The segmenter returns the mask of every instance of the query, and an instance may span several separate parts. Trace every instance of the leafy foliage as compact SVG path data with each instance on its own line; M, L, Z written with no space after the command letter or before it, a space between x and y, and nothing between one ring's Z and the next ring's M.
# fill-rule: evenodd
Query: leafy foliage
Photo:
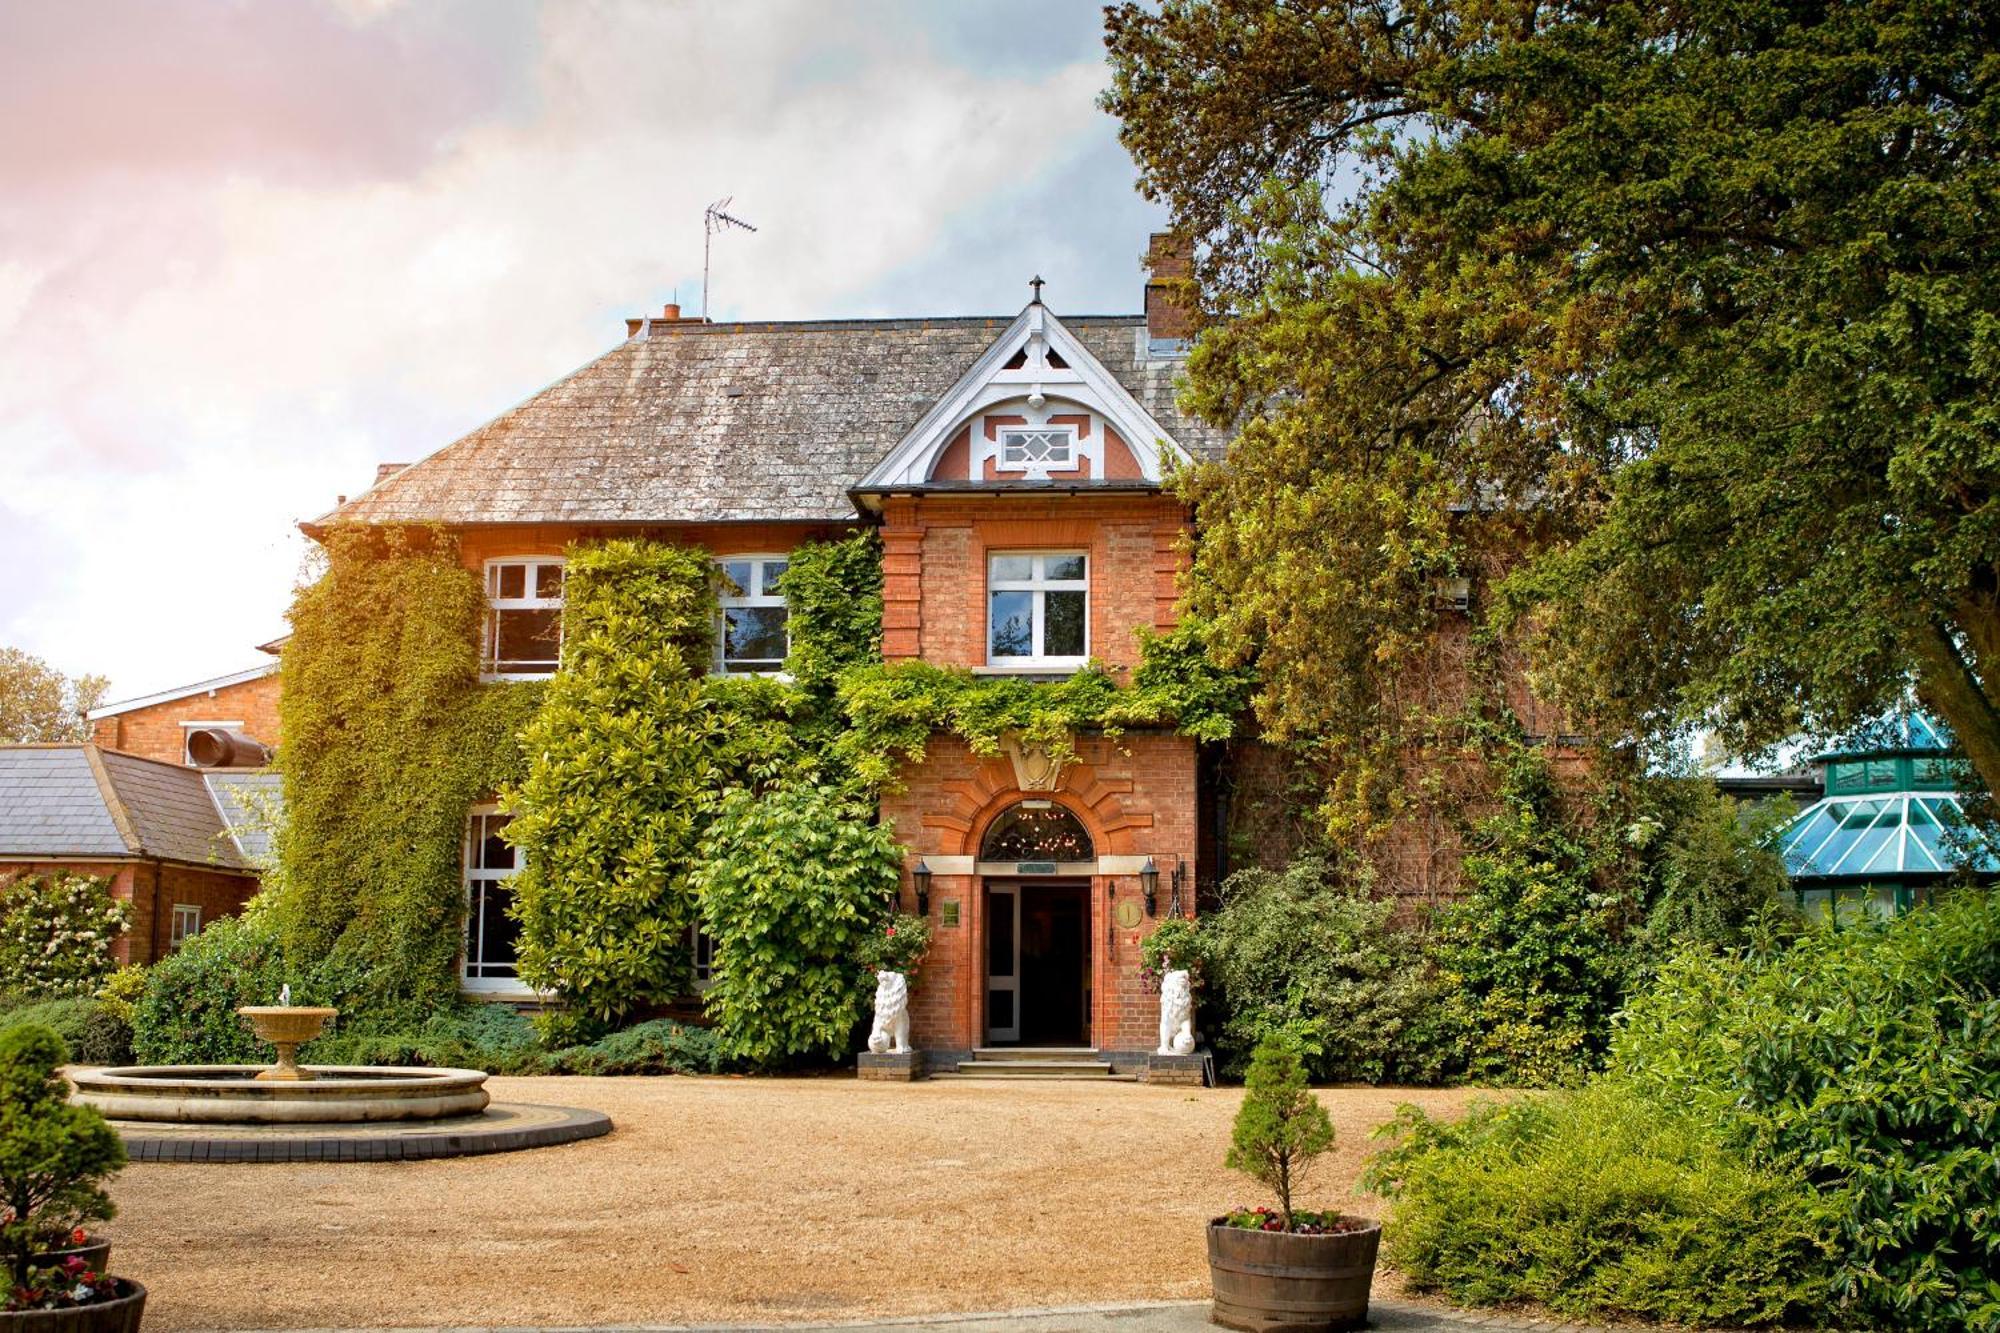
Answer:
M1751 1167L1698 1124L1614 1081L1578 1093L1539 1096L1502 1105L1479 1103L1459 1121L1438 1121L1409 1105L1377 1133L1397 1141L1372 1161L1363 1183L1395 1200L1387 1235L1391 1260L1417 1287L1472 1306L1534 1301L1572 1318L1632 1317L1701 1326L1774 1324L1814 1319L1825 1310L1830 1253L1818 1204L1797 1169Z
M713 1030L662 1019L640 1023L604 1036L591 1045L562 1048L535 1059L526 1072L604 1076L627 1075L704 1074L720 1073L724 1062L718 1040Z
M927 918L897 911L877 932L864 936L856 952L857 960L866 971L893 971L907 975L913 973L927 954L932 941L932 931Z
M858 962L885 924L901 873L901 852L889 828L870 822L867 811L838 789L788 786L760 797L741 788L724 795L708 831L694 877L706 927L715 940L713 980L705 999L726 1055L765 1068L799 1055L844 1052L865 1007L870 981L867 967Z
M216 919L177 950L148 969L145 992L133 1009L133 1051L139 1062L151 1064L266 1063L271 1049L251 1032L235 1010L242 1005L275 1003L282 985L292 984L298 1003L318 1003L323 995L316 980L287 964L276 930L265 915L254 911L242 917Z
M91 728L84 715L99 704L110 683L105 677L85 674L71 679L34 656L14 647L0 647L0 744L80 742L90 739Z
M115 967L113 949L131 919L130 904L112 897L108 879L60 872L19 874L0 880L0 975L9 991L35 998L87 995L94 992Z
M1653 783L1655 811L1631 825L1627 839L1645 853L1646 933L1662 949L1695 941L1726 949L1747 946L1758 931L1772 929L1783 921L1772 917L1790 881L1774 841L1796 813L1789 799L1742 807L1705 778L1660 779Z
M1371 898L1364 885L1341 880L1324 856L1307 853L1279 872L1252 869L1237 872L1224 884L1222 909L1204 919L1200 929L1210 987L1207 1006L1221 1017L1213 1033L1225 1073L1239 1075L1262 1040L1274 1033L1290 1034L1314 1080L1434 1083L1463 1064L1456 1031L1442 1023L1443 993L1417 933L1393 924L1394 903Z
M478 579L459 564L455 544L441 533L393 531L329 533L324 573L296 593L283 663L286 686L281 698L285 818L277 836L277 867L260 898L286 952L353 1024L392 1027L415 1024L457 996L455 965L464 910L460 850L468 807L519 773L524 759L516 737L539 701L541 685L480 685L478 649L484 604Z
M1632 957L1620 936L1630 907L1622 895L1600 893L1593 878L1601 851L1562 809L1543 755L1521 749L1506 767L1500 812L1482 822L1463 870L1464 894L1437 914L1433 954L1447 991L1446 1018L1464 1034L1469 1072L1477 1079L1543 1087L1571 1081L1600 1064L1612 1021L1631 979Z
M1187 970L1193 985L1200 987L1208 965L1209 945L1205 930L1190 918L1170 917L1160 923L1141 942L1141 977L1151 986L1159 986L1168 971Z
M0 1247L7 1256L14 1288L28 1286L29 1258L86 1221L109 1219L116 1209L101 1183L125 1164L126 1154L119 1138L96 1109L68 1103L69 1088L59 1071L67 1056L61 1039L45 1027L23 1026L0 1030Z
M1664 968L1653 990L1632 1003L1612 1051L1614 1066L1654 1103L1681 1108L1760 1164L1802 1170L1831 1208L1827 1244L1838 1256L1830 1294L1871 1320L1901 1328L1977 1328L2000 1324L2000 1293L1990 1280L2000 1242L2000 981L2000 899L1986 892L1964 891L1889 923L1814 930L1781 949L1760 953L1683 952Z
M1273 1033L1260 1042L1253 1056L1242 1101L1233 1125L1231 1142L1224 1165L1242 1172L1274 1191L1284 1231L1294 1229L1293 1191L1315 1160L1333 1146L1335 1132L1326 1112L1310 1090L1297 1047L1286 1035Z
M1247 0L1118 4L1106 20L1115 84L1105 97L1151 196L1197 241L1200 297L1216 316L1190 364L1192 404L1213 422L1244 425L1226 463L1189 479L1204 537L1196 558L1196 603L1216 613L1225 648L1260 647L1267 685L1259 714L1272 730L1363 743L1402 716L1396 671L1420 651L1428 578L1485 572L1510 543L1458 525L1453 510L1535 501L1514 543L1540 558L1511 585L1517 625L1533 628L1547 683L1594 714L1604 733L1656 737L1697 722L1717 725L1740 754L1804 728L1827 734L1894 703L1907 681L1955 728L1988 787L2000 788L2000 712L1991 693L2000 641L2000 551L1991 517L2000 498L2000 278L1987 244L1996 223L1994 17L1982 6L1706 6L1503 3L1416 8Z
M523 981L558 994L589 1020L608 1025L636 1007L670 1001L690 988L691 959L686 940L696 912L689 879L701 831L700 809L715 784L719 715L705 707L701 679L716 609L713 568L705 554L691 548L628 540L574 549L566 567L563 662L522 742L533 758L525 780L505 798L515 816L506 833L522 854L512 910L522 923L518 965Z
M779 589L787 599L790 648L785 669L799 685L818 694L830 694L841 672L881 661L882 615L882 573L880 539L872 529L843 540L804 544L791 553L785 572L779 577Z
M132 1062L132 1028L128 1017L121 1016L99 1000L86 997L73 997L32 1003L0 1012L0 1029L34 1025L45 1027L57 1034L77 1062L88 1065L123 1065Z
M922 762L931 735L941 732L957 735L978 755L998 754L1003 733L1016 732L1027 745L1045 747L1053 760L1073 759L1072 736L1092 729L1114 737L1129 727L1174 724L1182 733L1204 740L1225 740L1248 703L1253 674L1246 666L1218 667L1208 658L1200 624L1188 621L1166 635L1141 633L1142 657L1131 687L1123 687L1096 661L1056 682L985 676L915 660L849 670L840 679L837 694L848 725L835 743L835 754L863 780L880 787L895 783L902 764Z

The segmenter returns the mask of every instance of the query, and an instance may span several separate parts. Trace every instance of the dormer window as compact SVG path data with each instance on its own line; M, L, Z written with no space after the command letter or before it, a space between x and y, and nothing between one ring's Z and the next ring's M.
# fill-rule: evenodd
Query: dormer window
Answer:
M788 566L788 558L779 556L732 557L719 562L724 580L719 600L721 609L718 648L719 670L731 674L775 673L782 669L789 650L788 611L777 581Z
M999 430L1000 467L1007 470L1046 471L1052 469L1069 469L1075 467L1076 433L1071 427L1045 427L1023 428L1010 427Z
M482 655L482 671L488 679L513 679L539 677L553 673L559 664L561 642L564 568L560 557L490 560L485 568L488 611Z

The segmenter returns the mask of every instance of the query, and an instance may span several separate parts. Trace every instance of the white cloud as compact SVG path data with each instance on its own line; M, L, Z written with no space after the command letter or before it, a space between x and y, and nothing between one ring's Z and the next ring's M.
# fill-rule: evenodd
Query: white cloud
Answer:
M380 141L364 155L327 133L318 104L289 112L307 155L267 141L150 170L123 160L92 172L71 161L23 175L13 204L0 207L0 561L0 637L68 668L111 673L116 694L138 693L251 663L254 643L277 632L304 546L291 525L367 484L375 462L418 458L612 344L618 322L670 297L698 306L702 206L725 193L760 230L717 239L717 316L787 319L875 308L912 263L939 264L953 227L993 228L985 210L1019 205L1024 188L1104 144L1108 130L1092 101L1104 75L1096 55L996 74L940 57L920 36L872 30L859 10L797 1L780 5L552 6L517 52L468 40L468 59L515 92L494 98L462 71L451 99L427 104L422 143L401 142L378 106L365 119ZM347 4L341 23L360 40L409 44L404 22L422 7ZM397 98L411 61L400 47L381 88L342 82L340 98ZM988 309L1018 304L1017 274L994 274ZM270 57L312 64L311 43Z

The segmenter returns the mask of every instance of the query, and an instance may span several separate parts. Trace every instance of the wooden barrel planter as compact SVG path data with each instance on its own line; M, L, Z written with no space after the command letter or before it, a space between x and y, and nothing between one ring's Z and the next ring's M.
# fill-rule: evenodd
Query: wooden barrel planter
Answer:
M69 1309L0 1313L0 1333L139 1333L147 1294L143 1285L126 1279L117 1279L120 1295L111 1300Z
M1251 1333L1317 1333L1364 1328L1380 1236L1380 1225L1371 1221L1364 1228L1340 1233L1313 1235L1263 1231L1211 1223L1208 1235L1213 1297L1212 1320L1218 1325Z

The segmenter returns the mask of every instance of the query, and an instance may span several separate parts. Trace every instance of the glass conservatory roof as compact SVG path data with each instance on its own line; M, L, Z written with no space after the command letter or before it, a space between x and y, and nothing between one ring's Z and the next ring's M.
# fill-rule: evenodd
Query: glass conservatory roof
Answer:
M1779 843L1789 874L1798 879L1886 877L1901 875L1940 875L1964 868L1987 874L2000 872L2000 847L1968 819L1956 793L1934 791L1907 791L1880 794L1829 796L1809 807L1783 831Z

